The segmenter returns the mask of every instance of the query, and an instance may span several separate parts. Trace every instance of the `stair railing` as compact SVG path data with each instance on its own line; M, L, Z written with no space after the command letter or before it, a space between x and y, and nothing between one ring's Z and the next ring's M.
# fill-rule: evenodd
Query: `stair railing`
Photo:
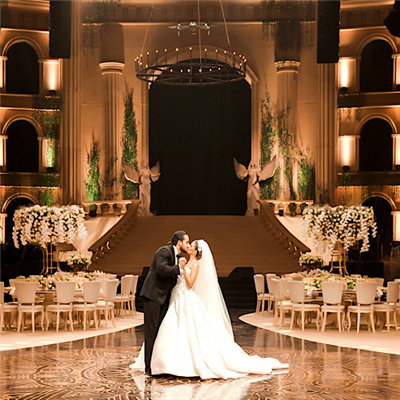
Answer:
M268 228L272 228L270 233L274 234L278 241L282 243L289 253L291 253L295 258L299 258L302 253L311 251L310 248L303 243L298 239L277 219L268 202L264 200L260 200L260 216L265 224Z
M108 231L94 243L90 246L88 250L93 252L91 260L94 263L98 262L100 258L104 258L105 254L110 252L118 241L118 239L123 237L126 232L130 229L135 222L137 218L139 209L140 201L132 201L132 202L129 208L122 218Z

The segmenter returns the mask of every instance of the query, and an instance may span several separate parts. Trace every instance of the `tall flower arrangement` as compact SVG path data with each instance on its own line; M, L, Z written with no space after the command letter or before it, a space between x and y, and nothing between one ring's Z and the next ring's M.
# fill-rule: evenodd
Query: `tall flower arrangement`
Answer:
M52 207L35 205L35 206L21 208L15 212L14 217L13 239L15 247L19 248L20 244L25 245L32 243L38 244L45 249L48 244L66 243L71 244L77 237L80 241L88 235L84 223L84 209L76 205L57 207Z
M342 243L345 250L354 245L357 241L361 240L362 244L360 252L366 252L369 248L369 238L370 232L374 238L377 233L377 226L374 220L374 213L372 207L358 206L352 206L348 207L342 206L333 207L327 206L322 207L308 207L304 209L301 225L301 230L304 237L311 237L316 250L321 251L328 250L329 255L332 251L336 242Z

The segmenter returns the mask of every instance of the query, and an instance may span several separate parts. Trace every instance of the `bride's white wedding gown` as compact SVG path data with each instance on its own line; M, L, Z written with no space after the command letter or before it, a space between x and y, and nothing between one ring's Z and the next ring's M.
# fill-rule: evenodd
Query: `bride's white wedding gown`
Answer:
M169 308L159 330L153 349L151 365L152 374L170 374L183 377L193 377L198 376L203 379L218 378L238 378L248 374L270 374L273 369L283 369L288 368L288 364L282 364L275 358L263 358L256 356L250 356L243 351L241 347L234 342L233 334L225 329L222 322L211 316L201 300L192 289L187 285L182 271L172 292ZM144 370L144 343L138 358L131 368Z

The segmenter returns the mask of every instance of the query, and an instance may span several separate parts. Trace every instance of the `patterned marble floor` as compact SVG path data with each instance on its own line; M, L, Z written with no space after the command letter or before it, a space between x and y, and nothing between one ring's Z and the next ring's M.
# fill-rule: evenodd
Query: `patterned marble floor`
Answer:
M117 400L130 399L212 400L217 399L231 400L254 399L310 399L339 400L400 399L400 356L338 347L311 342L282 335L245 324L238 320L238 316L250 312L246 310L232 311L232 318L236 340L248 353L277 358L283 362L291 364L289 372L270 376L250 376L236 380L214 380L206 381L168 376L150 378L138 373L131 375L128 367L138 353L143 339L143 326L97 337L71 342L40 347L1 352L0 389L1 399L29 399L33 400L52 399L113 399Z

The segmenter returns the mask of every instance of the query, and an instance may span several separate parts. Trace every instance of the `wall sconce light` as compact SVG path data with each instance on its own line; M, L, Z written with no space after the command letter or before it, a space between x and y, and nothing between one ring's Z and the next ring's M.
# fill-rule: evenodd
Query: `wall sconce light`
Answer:
M42 60L43 66L43 88L45 92L52 94L52 92L56 93L60 87L60 64L59 60Z
M349 90L349 89L355 87L356 60L355 58L354 58L341 57L339 61L338 68L339 77L338 82L341 94L346 94Z
M392 214L393 222L393 241L400 242L400 211L392 211L391 214Z
M393 54L392 56L394 64L393 66L394 78L394 85L397 91L400 91L400 54Z
M350 136L346 136L342 135L344 136L339 136L339 164L344 172L349 172L351 167L356 167L356 141L358 137L354 135Z
M393 158L393 164L395 165L395 169L398 170L400 170L400 134L396 133L397 134L392 134L393 142L393 153L394 151Z

